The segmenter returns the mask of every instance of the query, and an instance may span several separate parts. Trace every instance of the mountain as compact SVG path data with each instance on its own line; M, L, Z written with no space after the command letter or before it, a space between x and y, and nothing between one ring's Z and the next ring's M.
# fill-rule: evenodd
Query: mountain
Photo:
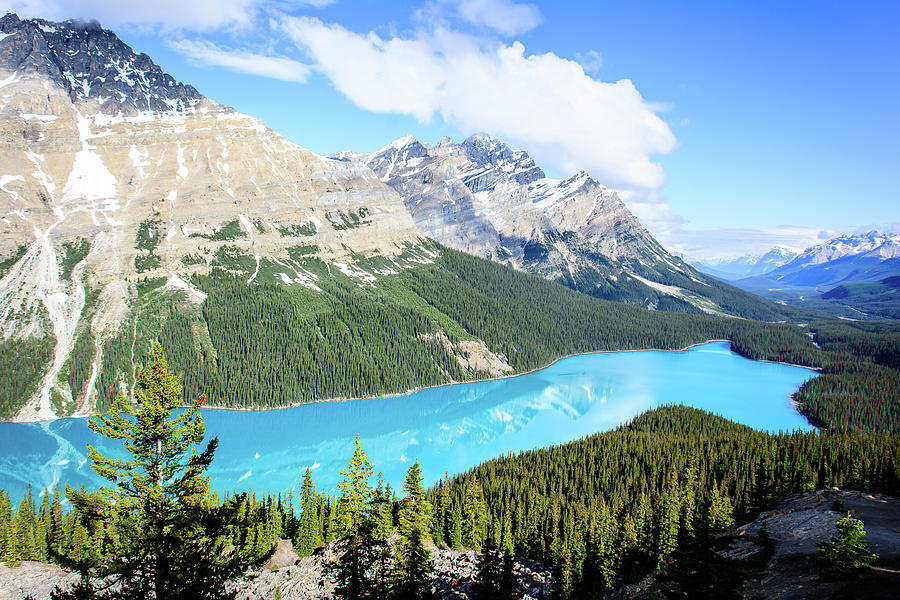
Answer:
M705 276L663 248L637 220L614 191L602 186L583 171L563 179L550 179L525 151L512 149L500 140L480 132L457 144L445 137L432 147L407 134L369 155L347 152L331 155L334 159L367 164L379 178L399 193L415 223L427 236L453 248L513 266L599 298L626 302L654 309L739 315L749 304L764 312L772 307L761 308L754 299Z
M261 282L272 281L315 289L317 276L297 262L298 255L316 256L360 281L372 276L352 267L353 256L378 254L386 268L399 269L406 258L427 262L434 252L417 250L424 241L398 195L364 167L324 158L291 143L259 121L201 96L193 87L176 82L145 55L137 53L96 23L23 20L9 13L0 20L0 147L0 211L0 255L5 257L0 285L0 328L4 341L46 340L52 345L51 366L43 371L37 398L21 415L48 418L76 396L90 397L104 357L102 343L90 354L87 392L78 395L57 380L72 366L67 363L83 328L99 341L117 333L138 304L140 282L164 280L164 287L198 303L206 296L190 281L217 268Z
M763 254L747 254L737 258L703 262L697 261L691 261L692 265L702 272L721 279L734 280L743 278L763 275L790 262L799 255L800 251L783 245L777 245Z
M480 134L457 145L446 139L432 148L406 137L370 155L349 152L327 159L292 143L257 120L211 100L173 78L95 22L26 20L9 13L0 22L0 260L0 418L39 420L105 409L117 393L129 393L153 342L161 341L189 396L207 394L213 405L248 408L288 405L326 398L359 397L528 370L575 351L644 347L679 348L704 336L722 337L721 326L643 311L643 307L783 320L782 308L703 276L658 245L614 194L582 173L563 180L549 180L527 154ZM534 273L596 296L637 305L607 304L521 273ZM514 266L521 272L451 251L448 246Z
M805 250L785 264L759 276L733 281L734 285L776 301L794 306L824 311L846 318L897 318L896 301L897 290L889 283L900 274L900 234L887 234L871 231L863 234L843 235Z
M883 234L876 231L871 231L864 234L844 235L819 245L808 248L788 263L765 274L765 277L774 281L795 286L827 286L848 283L858 283L877 280L892 275L900 274L900 234Z

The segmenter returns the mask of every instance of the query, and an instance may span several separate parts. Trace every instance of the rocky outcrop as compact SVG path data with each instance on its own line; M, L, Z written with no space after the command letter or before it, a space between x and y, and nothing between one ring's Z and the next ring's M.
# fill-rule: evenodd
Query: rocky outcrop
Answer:
M831 488L812 493L798 494L782 499L752 522L736 527L724 534L733 541L723 555L734 561L733 568L746 577L742 592L745 600L789 600L894 599L900 581L900 498L878 494ZM836 534L836 522L849 513L864 523L868 548L879 556L873 566L843 578L821 577L816 564L817 544L830 541ZM652 599L665 600L669 598L660 582L663 578L657 571L639 582L624 586L610 597L615 600Z
M233 584L239 600L272 600L279 589L284 600L329 600L334 597L334 581L328 573L327 565L336 559L333 547L327 547L316 555L280 562L260 571L249 573L247 579ZM78 577L54 565L27 562L18 567L11 568L0 565L0 600L20 600L27 595L33 596L34 600L45 600L57 585L65 587L77 581ZM432 588L437 598L464 600L470 599L469 590L477 572L478 553L470 551L458 551L432 547ZM515 562L515 572L520 585L523 600L533 600L548 597L551 578L550 569L534 561L522 560ZM281 542L279 547L289 546L289 542Z
M407 135L369 155L348 152L332 155L339 160L366 163L381 179L400 194L416 225L428 236L458 250L503 262L599 297L620 300L656 307L660 295L668 295L709 312L718 312L718 308L697 294L688 293L677 286L679 281L701 282L702 276L659 245L613 191L599 184L583 171L562 180L547 178L525 151L511 149L500 140L484 134L476 134L458 144L445 137L433 147Z

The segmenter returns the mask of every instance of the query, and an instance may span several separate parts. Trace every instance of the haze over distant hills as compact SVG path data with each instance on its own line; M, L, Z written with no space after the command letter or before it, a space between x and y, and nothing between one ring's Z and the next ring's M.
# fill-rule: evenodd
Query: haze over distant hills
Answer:
M688 261L700 271L722 279L733 280L762 275L788 263L800 254L800 250L782 245L778 245L763 254L747 254L737 258L714 261Z

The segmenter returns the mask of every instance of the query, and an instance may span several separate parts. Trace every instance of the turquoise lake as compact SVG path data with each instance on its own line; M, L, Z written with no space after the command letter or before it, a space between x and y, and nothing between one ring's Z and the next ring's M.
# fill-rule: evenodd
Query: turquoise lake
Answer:
M203 410L208 436L219 436L219 448L209 472L214 490L280 492L297 487L304 470L311 467L316 490L333 491L352 453L357 432L374 467L398 492L408 467L418 458L428 486L449 473L453 475L502 454L557 444L616 427L650 408L670 404L682 404L704 409L752 427L772 432L814 429L790 404L790 395L817 373L801 367L752 361L731 352L728 342L712 342L681 352L649 351L590 354L568 358L537 372L501 380L445 386L393 397L306 405L288 409L258 412ZM8 490L16 506L29 482L36 492L56 483L95 488L101 485L86 459L86 444L91 443L104 453L116 452L112 443L91 433L84 418L33 424L0 423L0 488Z

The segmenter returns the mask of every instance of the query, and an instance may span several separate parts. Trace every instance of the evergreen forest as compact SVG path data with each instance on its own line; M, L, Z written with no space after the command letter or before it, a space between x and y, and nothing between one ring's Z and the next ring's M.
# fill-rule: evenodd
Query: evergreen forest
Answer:
M900 495L900 435L867 433L763 433L698 410L682 407L666 407L647 412L620 428L559 446L498 458L424 490L416 462L400 494L376 480L360 443L345 472L339 498L318 494L308 469L302 477L298 493L206 497L209 506L220 506L229 517L224 529L229 544L249 557L267 557L278 539L291 539L298 554L308 554L324 543L335 542L347 557L333 566L344 598L364 597L373 590L415 590L409 597L419 597L428 576L426 540L436 544L540 561L554 567L552 598L594 598L691 552L710 549L715 532L754 515L785 495L833 486ZM58 490L42 495L39 507L30 489L15 509L7 495L0 492L0 547L7 565L30 559L69 563L58 557L89 556L95 560L115 553L129 532L120 518L99 518L90 508L103 500L96 494L69 490L68 495L88 499L65 511ZM393 546L386 541L396 532L402 540ZM503 572L495 565L496 578Z
M102 369L96 384L100 410L106 409L119 390L133 388L135 363L145 362L153 341L161 341L189 396L207 395L211 406L250 408L286 406L323 399L377 396L456 381L475 380L497 375L471 368L461 342L480 341L516 374L542 367L565 355L602 350L660 349L675 350L712 339L730 339L734 350L752 359L788 362L822 370L822 375L805 384L796 395L799 410L817 425L830 429L899 432L900 423L900 326L890 322L849 322L829 320L783 307L782 323L660 311L594 298L541 278L442 247L436 261L377 278L375 283L363 286L312 257L297 257L307 271L317 274L320 291L268 281L263 271L250 286L245 279L221 268L193 281L209 295L200 307L162 290L162 280L142 281L131 321L123 324L118 335L103 342ZM90 352L73 352L68 366L74 398L84 391L93 358ZM27 378L35 369L3 370L3 377L18 380L10 383L5 414L11 414ZM36 359L15 353L9 358L27 366ZM87 331L76 340L75 349L86 348Z

